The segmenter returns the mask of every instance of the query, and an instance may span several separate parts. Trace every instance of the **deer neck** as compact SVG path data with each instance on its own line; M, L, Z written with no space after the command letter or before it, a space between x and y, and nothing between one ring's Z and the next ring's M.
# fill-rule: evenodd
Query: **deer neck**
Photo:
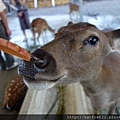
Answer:
M82 81L81 82L81 83L85 90L86 91L92 94L98 94L103 91L105 92L106 91L111 91L111 89L113 90L117 89L115 88L110 86L110 84L114 84L119 82L116 81L120 81L119 80L117 75L119 74L119 66L120 64L119 57L120 59L119 55L120 57L119 53L115 52L117 53L112 53L112 52L105 57L107 58L104 58L103 62L100 69L99 70L97 75L91 79L86 80Z

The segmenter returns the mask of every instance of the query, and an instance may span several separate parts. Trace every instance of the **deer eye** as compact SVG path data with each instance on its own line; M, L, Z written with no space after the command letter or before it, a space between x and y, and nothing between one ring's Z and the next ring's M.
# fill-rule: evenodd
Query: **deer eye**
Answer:
M90 37L83 41L84 46L85 45L88 44L92 45L96 45L99 39L97 38L99 37L94 36L90 36Z

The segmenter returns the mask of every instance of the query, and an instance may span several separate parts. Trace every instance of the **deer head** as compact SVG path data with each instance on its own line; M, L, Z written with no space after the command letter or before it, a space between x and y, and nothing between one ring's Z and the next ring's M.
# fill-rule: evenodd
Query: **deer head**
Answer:
M113 31L105 33L104 33L95 27L95 26L88 23L81 23L83 22L76 24L72 24L72 23L59 29L57 34L54 40L51 42L38 49L34 52L32 54L31 60L30 62L24 61L19 65L19 73L24 76L24 80L28 87L41 90L43 89L47 89L55 85L60 84L65 84L74 83L80 81L84 81L92 79L96 77L99 73L105 57L111 52L113 44L113 40L117 40L118 37L119 39L118 31L120 34L120 30Z
M81 23L76 24L70 23L66 26L59 29L55 39L37 50L31 54L31 58L30 62L24 61L19 65L19 74L24 76L24 80L27 86L30 88L41 90L50 88L56 85L63 84L68 84L77 82L81 82L86 94L90 97L94 111L100 109L105 106L109 102L114 101L120 97L120 73L120 54L117 52L112 52L113 46L115 49L115 43L119 42L120 36L120 29L109 32L105 32L101 31L94 26L88 23ZM110 112L113 108L112 106Z

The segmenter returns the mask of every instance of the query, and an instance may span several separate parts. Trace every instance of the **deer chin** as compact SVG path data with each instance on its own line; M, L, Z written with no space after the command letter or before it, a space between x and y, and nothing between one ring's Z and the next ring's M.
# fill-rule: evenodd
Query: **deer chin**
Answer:
M41 78L37 79L29 77L25 77L24 75L24 79L23 79L28 88L36 90L43 90L51 88L56 85L60 83L62 84L62 80L63 82L66 77L66 74L65 74L61 76L56 78L57 79L51 79L53 80L47 79L43 79Z
M24 78L24 81L28 88L36 90L45 90L50 88L56 85L56 82L45 81L43 80L29 80L29 81Z

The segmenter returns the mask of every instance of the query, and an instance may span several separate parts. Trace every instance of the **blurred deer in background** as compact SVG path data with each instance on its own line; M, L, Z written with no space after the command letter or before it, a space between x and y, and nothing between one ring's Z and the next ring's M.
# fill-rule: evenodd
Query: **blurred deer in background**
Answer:
M54 40L43 46L39 49L32 53L31 62L23 61L19 66L19 74L23 76L26 84L29 88L41 90L50 88L56 85L65 84L69 84L77 82L80 82L84 89L86 95L90 98L94 113L98 113L101 109L109 105L110 105L109 114L113 113L115 107L117 103L117 101L120 97L120 53L116 51L113 52L112 49L116 41L120 41L120 29L108 32L104 32L97 29L94 25L87 23L79 22L81 23L73 24L71 23L59 29L57 34Z
M44 33L45 31L45 39L43 36L44 45L47 41L46 29L47 30L52 31L50 32L54 35L55 34L55 30L54 30L50 27L45 19L39 18L37 18L33 20L31 24L31 28L33 35L34 39L34 43L36 46L36 38L35 34L38 33L37 41L38 40L39 42L39 38L43 31Z
M75 12L79 12L79 6L76 4L70 3L69 8L70 12L69 10L70 19L72 19L72 13Z

